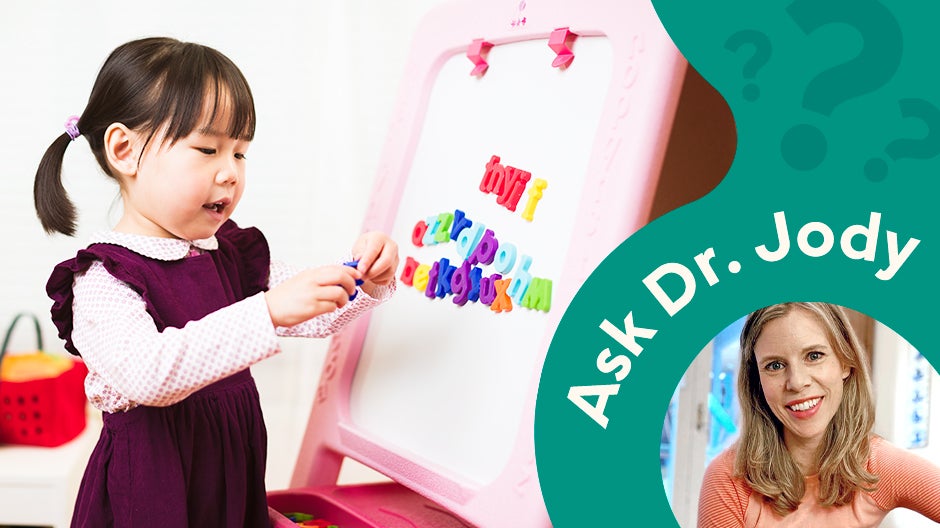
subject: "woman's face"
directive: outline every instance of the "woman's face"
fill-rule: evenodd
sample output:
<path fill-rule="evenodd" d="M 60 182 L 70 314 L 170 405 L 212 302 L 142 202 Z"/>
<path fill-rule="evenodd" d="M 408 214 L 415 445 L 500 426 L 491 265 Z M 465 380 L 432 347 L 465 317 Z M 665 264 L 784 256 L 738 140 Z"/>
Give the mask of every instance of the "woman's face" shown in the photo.
<path fill-rule="evenodd" d="M 842 401 L 843 383 L 850 373 L 850 369 L 842 364 L 832 347 L 824 326 L 810 313 L 797 307 L 785 315 L 766 324 L 755 344 L 755 358 L 765 399 L 771 410 L 784 427 L 784 439 L 789 449 L 799 446 L 815 449 Z"/>

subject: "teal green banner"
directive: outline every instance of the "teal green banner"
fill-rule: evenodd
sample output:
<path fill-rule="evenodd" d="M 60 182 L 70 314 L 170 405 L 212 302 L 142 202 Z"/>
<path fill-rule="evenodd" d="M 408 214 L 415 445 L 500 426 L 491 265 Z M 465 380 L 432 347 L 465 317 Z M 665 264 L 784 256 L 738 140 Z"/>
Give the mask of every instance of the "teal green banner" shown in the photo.
<path fill-rule="evenodd" d="M 880 2 L 869 0 L 766 2 L 745 1 L 673 2 L 662 0 L 653 3 L 667 31 L 687 60 L 728 101 L 737 129 L 737 154 L 723 182 L 704 198 L 664 215 L 626 240 L 591 275 L 566 311 L 548 351 L 537 400 L 535 438 L 539 476 L 552 521 L 557 528 L 630 526 L 659 527 L 677 526 L 664 492 L 659 462 L 664 415 L 680 378 L 700 350 L 724 327 L 756 308 L 781 301 L 826 301 L 853 308 L 889 326 L 919 349 L 935 366 L 939 360 L 936 303 L 940 223 L 937 219 L 940 164 L 940 92 L 936 55 L 940 48 L 940 4 L 932 2 Z"/>

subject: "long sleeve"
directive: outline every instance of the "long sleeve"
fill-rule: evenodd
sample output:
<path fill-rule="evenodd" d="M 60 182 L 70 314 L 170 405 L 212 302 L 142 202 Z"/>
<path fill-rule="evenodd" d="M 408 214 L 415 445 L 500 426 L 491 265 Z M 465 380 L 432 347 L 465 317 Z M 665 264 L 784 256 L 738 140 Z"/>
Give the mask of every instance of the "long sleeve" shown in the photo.
<path fill-rule="evenodd" d="M 162 332 L 158 331 L 140 295 L 108 273 L 100 262 L 94 262 L 86 272 L 75 276 L 73 310 L 74 316 L 73 341 L 89 368 L 86 391 L 92 404 L 98 409 L 109 412 L 129 409 L 137 405 L 167 406 L 180 401 L 199 389 L 242 370 L 278 352 L 279 348 L 263 294 L 257 294 L 187 324 L 182 328 L 167 328 Z"/>
<path fill-rule="evenodd" d="M 698 528 L 734 528 L 743 527 L 745 523 L 745 516 L 750 493 L 740 480 L 733 476 L 733 452 L 725 451 L 713 460 L 706 470 L 701 489 L 698 508 Z"/>
<path fill-rule="evenodd" d="M 913 453 L 890 444 L 879 438 L 873 441 L 873 469 L 880 477 L 876 491 L 872 494 L 881 509 L 889 510 L 899 506 L 918 512 L 936 522 L 940 522 L 940 467 Z"/>
<path fill-rule="evenodd" d="M 142 297 L 125 283 L 112 276 L 100 262 L 94 262 L 85 273 L 76 274 L 74 281 L 73 321 L 72 340 L 90 369 L 85 383 L 86 393 L 94 408 L 107 412 L 128 410 L 138 405 L 167 406 L 181 401 L 197 390 L 242 370 L 279 352 L 277 336 L 324 337 L 337 332 L 368 310 L 386 300 L 394 291 L 396 285 L 376 289 L 374 298 L 361 291 L 355 300 L 342 308 L 288 328 L 276 327 L 272 324 L 263 293 L 257 294 L 207 315 L 180 328 L 168 328 L 159 332 Z M 296 274 L 300 269 L 272 261 L 269 285 L 274 286 Z"/>
<path fill-rule="evenodd" d="M 277 327 L 277 335 L 289 337 L 326 337 L 337 332 L 367 311 L 387 300 L 394 292 L 396 285 L 394 281 L 390 285 L 376 288 L 372 296 L 359 289 L 355 299 L 339 309 L 319 316 L 291 327 Z M 271 261 L 269 288 L 273 287 L 297 274 L 302 269 L 277 261 Z"/>

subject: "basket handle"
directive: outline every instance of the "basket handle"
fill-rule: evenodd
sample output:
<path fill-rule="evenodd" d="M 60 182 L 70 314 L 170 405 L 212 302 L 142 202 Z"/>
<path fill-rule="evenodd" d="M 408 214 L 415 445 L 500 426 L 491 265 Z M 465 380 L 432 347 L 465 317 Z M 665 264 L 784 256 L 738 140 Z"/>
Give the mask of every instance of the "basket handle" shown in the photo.
<path fill-rule="evenodd" d="M 36 332 L 37 340 L 37 350 L 42 352 L 43 348 L 42 336 L 39 319 L 34 314 L 26 312 L 21 312 L 15 316 L 7 330 L 1 346 L 0 347 L 0 361 L 2 361 L 3 356 L 7 353 L 7 349 L 17 322 L 24 317 L 32 318 Z"/>

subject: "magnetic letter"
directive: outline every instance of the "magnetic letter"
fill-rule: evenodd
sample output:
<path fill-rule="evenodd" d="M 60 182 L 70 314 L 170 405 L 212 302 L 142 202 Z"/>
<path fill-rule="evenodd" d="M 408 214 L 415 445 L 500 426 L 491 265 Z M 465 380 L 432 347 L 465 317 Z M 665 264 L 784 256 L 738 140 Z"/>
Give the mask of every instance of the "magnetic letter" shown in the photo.
<path fill-rule="evenodd" d="M 479 187 L 480 190 L 485 193 L 490 193 L 492 192 L 497 180 L 502 175 L 497 173 L 497 168 L 500 169 L 500 174 L 502 168 L 499 162 L 501 157 L 493 155 L 490 160 L 486 165 L 486 169 L 482 180 Z"/>
<path fill-rule="evenodd" d="M 403 269 L 402 273 L 400 278 L 401 282 L 407 286 L 412 286 L 415 272 L 419 264 L 416 260 L 411 257 L 407 257 Z"/>
<path fill-rule="evenodd" d="M 507 243 L 499 247 L 495 257 L 494 269 L 495 268 L 497 272 L 504 274 L 509 273 L 515 264 L 517 251 L 515 245 Z"/>
<path fill-rule="evenodd" d="M 530 284 L 523 299 L 522 305 L 527 308 L 547 312 L 551 309 L 552 280 L 541 278 L 533 278 Z"/>
<path fill-rule="evenodd" d="M 425 246 L 430 246 L 436 244 L 435 240 L 435 236 L 438 230 L 438 227 L 440 222 L 438 216 L 432 216 L 427 218 L 427 225 L 428 227 L 426 231 L 422 241 Z"/>
<path fill-rule="evenodd" d="M 443 257 L 439 262 L 439 272 L 437 287 L 435 293 L 437 297 L 442 298 L 451 293 L 451 280 L 456 268 L 449 264 L 449 259 Z"/>
<path fill-rule="evenodd" d="M 486 228 L 483 223 L 477 223 L 461 231 L 456 240 L 456 252 L 465 260 L 469 258 L 479 242 Z"/>
<path fill-rule="evenodd" d="M 492 310 L 498 313 L 503 311 L 508 312 L 512 310 L 512 302 L 510 298 L 506 293 L 510 283 L 510 279 L 494 280 L 494 286 L 496 290 L 496 297 L 491 304 L 491 310 Z"/>
<path fill-rule="evenodd" d="M 429 273 L 431 266 L 426 264 L 422 264 L 417 267 L 414 274 L 413 285 L 417 290 L 424 292 L 427 286 L 429 278 Z"/>
<path fill-rule="evenodd" d="M 506 176 L 502 191 L 497 199 L 497 203 L 514 212 L 521 196 L 531 176 L 529 172 L 512 167 L 506 167 Z"/>
<path fill-rule="evenodd" d="M 440 262 L 434 262 L 430 268 L 428 275 L 428 279 L 425 290 L 425 296 L 429 298 L 434 298 L 439 280 L 440 270 Z"/>
<path fill-rule="evenodd" d="M 412 241 L 415 246 L 419 247 L 423 247 L 423 239 L 427 231 L 428 227 L 424 220 L 419 220 L 413 229 L 412 236 Z"/>
<path fill-rule="evenodd" d="M 527 290 L 531 281 L 531 275 L 528 271 L 533 259 L 527 255 L 523 255 L 519 260 L 519 264 L 515 271 L 509 288 L 506 293 L 518 304 L 521 304 Z"/>
<path fill-rule="evenodd" d="M 469 298 L 470 291 L 472 287 L 470 276 L 470 264 L 465 260 L 462 265 L 454 271 L 451 280 L 451 290 L 454 294 L 453 303 L 461 306 L 465 305 Z"/>
<path fill-rule="evenodd" d="M 487 229 L 481 238 L 475 249 L 468 260 L 471 265 L 481 264 L 488 265 L 492 263 L 499 244 L 498 240 L 494 236 L 494 231 Z"/>
<path fill-rule="evenodd" d="M 543 179 L 537 178 L 533 181 L 533 186 L 528 192 L 529 197 L 521 215 L 523 219 L 530 222 L 533 221 L 535 209 L 543 194 L 542 192 L 547 186 L 547 181 Z"/>
<path fill-rule="evenodd" d="M 495 286 L 495 282 L 503 277 L 499 274 L 494 274 L 490 276 L 482 278 L 480 282 L 479 300 L 485 305 L 491 305 L 497 295 Z"/>
<path fill-rule="evenodd" d="M 472 225 L 472 221 L 467 218 L 464 212 L 458 209 L 454 213 L 454 220 L 450 235 L 451 240 L 456 241 L 459 234 L 463 229 Z"/>
<path fill-rule="evenodd" d="M 434 238 L 435 243 L 446 243 L 449 239 L 449 233 L 451 225 L 454 219 L 454 215 L 450 213 L 442 213 L 438 216 L 439 226 Z"/>
<path fill-rule="evenodd" d="M 471 287 L 469 292 L 468 299 L 473 302 L 477 302 L 480 298 L 480 286 L 482 278 L 482 269 L 478 267 L 473 267 L 470 272 Z"/>

